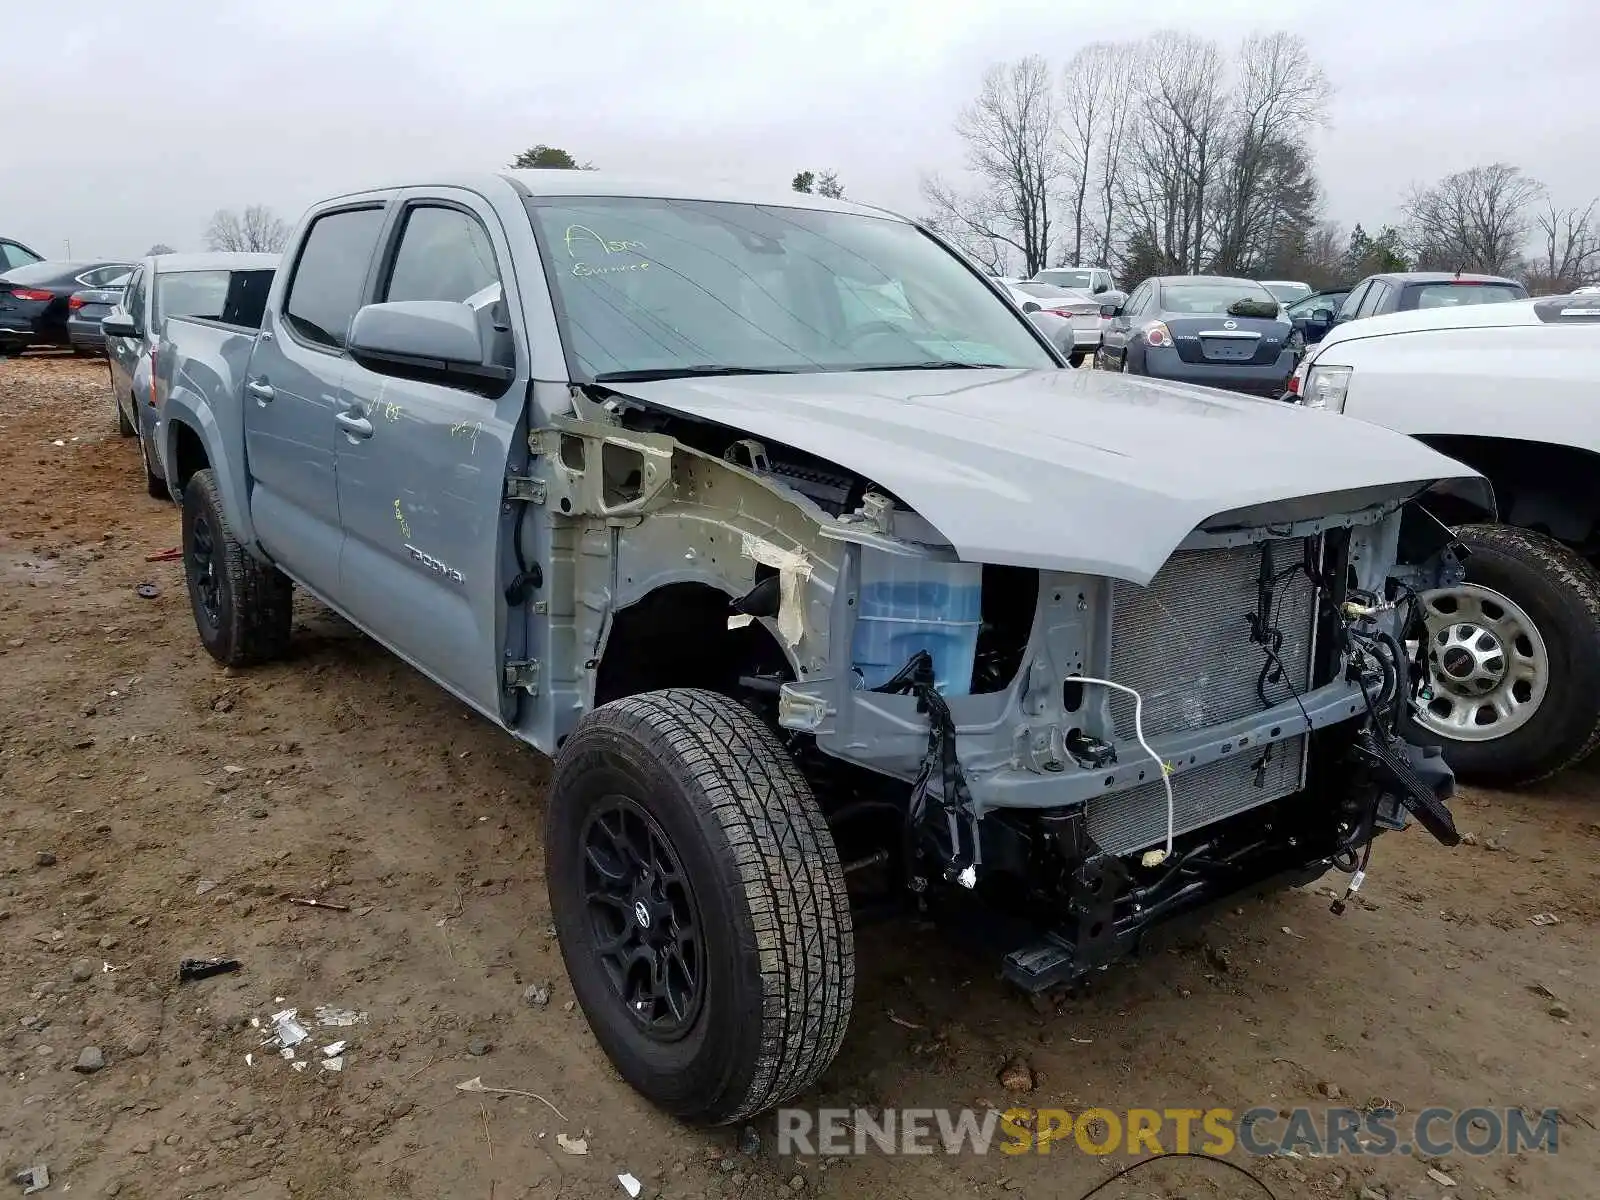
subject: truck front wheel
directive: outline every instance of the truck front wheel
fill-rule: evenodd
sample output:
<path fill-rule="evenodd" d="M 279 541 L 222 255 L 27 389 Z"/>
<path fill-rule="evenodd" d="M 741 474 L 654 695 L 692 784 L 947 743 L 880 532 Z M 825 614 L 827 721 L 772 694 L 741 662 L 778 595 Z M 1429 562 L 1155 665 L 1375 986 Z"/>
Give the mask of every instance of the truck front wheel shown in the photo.
<path fill-rule="evenodd" d="M 1545 535 L 1505 525 L 1465 525 L 1455 532 L 1472 552 L 1466 563 L 1466 579 L 1457 586 L 1424 593 L 1421 598 L 1428 639 L 1425 649 L 1431 697 L 1420 704 L 1415 723 L 1443 749 L 1446 759 L 1463 781 L 1505 787 L 1521 786 L 1552 775 L 1585 757 L 1600 740 L 1600 577 L 1582 557 Z"/>
<path fill-rule="evenodd" d="M 292 623 L 292 582 L 280 572 L 250 555 L 235 539 L 228 524 L 213 470 L 203 469 L 192 476 L 182 491 L 182 546 L 185 574 L 197 630 L 204 646 L 214 659 L 226 666 L 246 666 L 280 658 L 287 651 Z"/>
<path fill-rule="evenodd" d="M 851 914 L 837 851 L 809 786 L 768 726 L 729 697 L 701 690 L 675 689 L 635 695 L 599 707 L 580 722 L 558 755 L 547 815 L 546 872 L 559 943 L 577 999 L 599 1043 L 624 1079 L 651 1101 L 679 1118 L 714 1123 L 737 1122 L 780 1103 L 812 1084 L 833 1059 L 844 1037 L 853 999 L 854 967 Z"/>

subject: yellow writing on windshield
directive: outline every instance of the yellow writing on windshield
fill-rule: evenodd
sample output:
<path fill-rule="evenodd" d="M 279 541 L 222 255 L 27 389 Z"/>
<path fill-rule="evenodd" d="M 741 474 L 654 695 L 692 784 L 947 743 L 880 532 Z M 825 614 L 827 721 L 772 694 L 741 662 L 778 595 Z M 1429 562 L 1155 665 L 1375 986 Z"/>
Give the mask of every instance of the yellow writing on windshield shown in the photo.
<path fill-rule="evenodd" d="M 574 264 L 572 274 L 578 277 L 590 277 L 642 270 L 648 269 L 651 264 L 647 261 L 640 261 L 636 263 L 595 266 L 581 261 Z"/>
<path fill-rule="evenodd" d="M 588 226 L 577 224 L 567 226 L 564 236 L 564 242 L 570 257 L 576 257 L 574 242 L 591 241 L 598 245 L 608 254 L 632 252 L 641 252 L 644 248 L 643 243 L 635 240 L 617 240 L 604 238 Z"/>

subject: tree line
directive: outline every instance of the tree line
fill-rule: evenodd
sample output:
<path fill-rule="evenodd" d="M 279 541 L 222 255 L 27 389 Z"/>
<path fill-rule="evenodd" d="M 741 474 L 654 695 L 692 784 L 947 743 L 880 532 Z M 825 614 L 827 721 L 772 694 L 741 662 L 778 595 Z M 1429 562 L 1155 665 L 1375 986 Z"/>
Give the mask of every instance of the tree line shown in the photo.
<path fill-rule="evenodd" d="M 1107 265 L 1126 281 L 1163 273 L 1210 273 L 1305 280 L 1319 287 L 1349 281 L 1377 270 L 1442 269 L 1518 274 L 1539 290 L 1564 290 L 1600 274 L 1600 231 L 1593 202 L 1580 208 L 1557 205 L 1544 186 L 1505 162 L 1474 167 L 1409 191 L 1400 222 L 1370 233 L 1358 224 L 1348 233 L 1327 218 L 1309 140 L 1328 120 L 1332 85 L 1299 36 L 1280 31 L 1250 36 L 1229 53 L 1211 39 L 1170 30 L 1135 41 L 1097 42 L 1079 49 L 1059 71 L 1038 54 L 992 66 L 954 124 L 965 149 L 965 178 L 955 183 L 934 172 L 921 180 L 929 221 L 995 274 L 1021 267 L 1025 275 L 1051 265 Z"/>

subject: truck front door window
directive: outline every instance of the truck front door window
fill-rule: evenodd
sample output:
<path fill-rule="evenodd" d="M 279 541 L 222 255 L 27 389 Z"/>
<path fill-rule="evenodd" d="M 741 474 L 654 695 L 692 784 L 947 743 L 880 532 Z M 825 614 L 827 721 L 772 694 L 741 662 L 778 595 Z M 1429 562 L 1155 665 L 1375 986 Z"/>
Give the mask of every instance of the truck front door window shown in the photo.
<path fill-rule="evenodd" d="M 1348 295 L 1340 309 L 1336 319 L 1342 321 L 1354 318 L 1363 302 L 1372 289 L 1373 283 L 1369 281 L 1360 285 Z"/>
<path fill-rule="evenodd" d="M 332 349 L 343 349 L 350 322 L 359 306 L 370 260 L 383 222 L 383 209 L 376 207 L 332 212 L 313 222 L 296 265 L 284 306 L 284 320 L 296 335 L 312 343 Z"/>
<path fill-rule="evenodd" d="M 475 310 L 493 362 L 503 365 L 514 365 L 515 351 L 504 306 L 503 290 L 490 236 L 477 219 L 459 209 L 419 204 L 409 210 L 389 277 L 379 296 L 382 302 L 415 301 L 444 301 L 464 303 Z"/>

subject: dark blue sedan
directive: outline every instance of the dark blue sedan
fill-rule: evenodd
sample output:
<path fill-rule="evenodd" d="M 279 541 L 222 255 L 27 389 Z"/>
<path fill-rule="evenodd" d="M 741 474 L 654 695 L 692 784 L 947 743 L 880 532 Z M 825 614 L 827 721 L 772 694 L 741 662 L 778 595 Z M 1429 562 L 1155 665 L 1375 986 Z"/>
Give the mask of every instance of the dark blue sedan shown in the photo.
<path fill-rule="evenodd" d="M 1281 303 L 1258 281 L 1215 276 L 1172 276 L 1147 279 L 1120 305 L 1101 310 L 1110 319 L 1104 331 L 1097 366 L 1107 369 L 1271 397 L 1281 395 L 1295 366 L 1296 354 L 1290 343 L 1293 329 Z"/>

